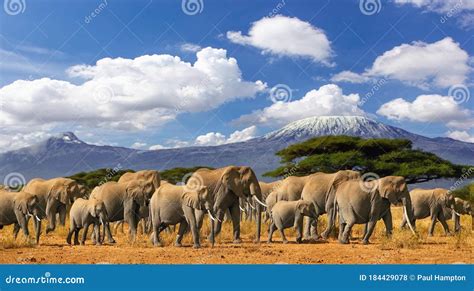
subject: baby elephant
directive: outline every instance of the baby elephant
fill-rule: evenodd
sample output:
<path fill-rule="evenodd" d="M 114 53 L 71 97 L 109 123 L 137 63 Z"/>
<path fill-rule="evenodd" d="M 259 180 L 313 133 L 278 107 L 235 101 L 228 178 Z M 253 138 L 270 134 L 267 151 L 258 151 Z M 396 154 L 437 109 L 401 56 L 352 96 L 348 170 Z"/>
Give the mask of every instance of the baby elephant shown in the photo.
<path fill-rule="evenodd" d="M 205 186 L 198 186 L 197 189 L 191 189 L 187 185 L 179 186 L 166 183 L 157 188 L 150 201 L 150 216 L 153 228 L 152 243 L 156 246 L 161 246 L 159 235 L 161 231 L 171 225 L 175 225 L 179 223 L 179 229 L 175 244 L 177 246 L 181 246 L 181 242 L 184 234 L 189 227 L 193 236 L 194 248 L 200 248 L 199 234 L 199 230 L 197 226 L 196 215 L 196 210 L 207 210 L 212 220 L 214 220 L 212 205 L 212 198 Z M 214 237 L 213 228 L 211 226 L 211 236 Z"/>
<path fill-rule="evenodd" d="M 301 244 L 302 240 L 302 234 L 303 220 L 304 216 L 315 218 L 317 217 L 316 210 L 314 204 L 308 201 L 299 200 L 297 201 L 280 201 L 276 203 L 273 207 L 271 211 L 272 224 L 270 225 L 268 241 L 269 243 L 272 242 L 272 237 L 273 233 L 277 228 L 280 232 L 282 237 L 283 243 L 288 243 L 284 233 L 284 229 L 294 226 L 297 231 L 297 235 L 296 242 Z"/>
<path fill-rule="evenodd" d="M 71 245 L 71 240 L 73 233 L 75 234 L 74 245 L 78 245 L 79 243 L 78 237 L 80 229 L 84 228 L 82 238 L 79 244 L 84 245 L 86 239 L 89 226 L 93 224 L 95 236 L 94 235 L 95 244 L 101 244 L 100 233 L 100 224 L 104 225 L 108 220 L 108 216 L 105 205 L 102 200 L 91 198 L 88 201 L 82 198 L 78 198 L 73 204 L 70 210 L 70 227 L 66 242 Z"/>

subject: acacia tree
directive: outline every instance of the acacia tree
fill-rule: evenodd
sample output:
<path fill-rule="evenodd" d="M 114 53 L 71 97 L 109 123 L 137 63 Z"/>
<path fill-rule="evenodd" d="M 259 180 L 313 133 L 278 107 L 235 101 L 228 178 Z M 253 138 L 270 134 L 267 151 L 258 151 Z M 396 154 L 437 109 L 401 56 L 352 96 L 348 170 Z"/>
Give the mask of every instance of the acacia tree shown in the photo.
<path fill-rule="evenodd" d="M 458 177 L 470 167 L 461 165 L 456 165 L 433 154 L 412 148 L 412 141 L 405 139 L 389 139 L 381 138 L 363 139 L 359 137 L 343 136 L 325 136 L 310 139 L 304 142 L 292 145 L 276 153 L 281 159 L 282 166 L 272 171 L 265 173 L 264 176 L 273 177 L 279 177 L 286 176 L 288 172 L 295 176 L 302 176 L 317 172 L 334 172 L 339 170 L 354 169 L 363 172 L 373 172 L 380 176 L 394 175 L 406 177 L 407 183 L 417 183 L 444 177 Z"/>

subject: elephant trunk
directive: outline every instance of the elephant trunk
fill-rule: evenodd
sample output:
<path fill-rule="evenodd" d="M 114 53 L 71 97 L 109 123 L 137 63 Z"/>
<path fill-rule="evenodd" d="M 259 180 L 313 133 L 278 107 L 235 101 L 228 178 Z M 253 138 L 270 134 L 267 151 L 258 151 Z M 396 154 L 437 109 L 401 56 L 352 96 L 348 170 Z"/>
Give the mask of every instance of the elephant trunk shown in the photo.
<path fill-rule="evenodd" d="M 39 244 L 39 242 L 41 231 L 41 220 L 36 220 L 34 226 L 35 224 L 35 232 L 36 244 Z M 35 217 L 37 217 L 36 214 Z"/>
<path fill-rule="evenodd" d="M 51 203 L 48 203 L 46 208 L 46 212 L 48 221 L 48 225 L 46 229 L 46 233 L 48 233 L 54 230 L 56 226 L 56 212 L 54 211 L 54 207 L 51 206 Z"/>
<path fill-rule="evenodd" d="M 257 204 L 256 206 L 257 210 L 257 215 L 256 219 L 257 227 L 256 241 L 257 243 L 260 242 L 261 228 L 261 206 Z"/>

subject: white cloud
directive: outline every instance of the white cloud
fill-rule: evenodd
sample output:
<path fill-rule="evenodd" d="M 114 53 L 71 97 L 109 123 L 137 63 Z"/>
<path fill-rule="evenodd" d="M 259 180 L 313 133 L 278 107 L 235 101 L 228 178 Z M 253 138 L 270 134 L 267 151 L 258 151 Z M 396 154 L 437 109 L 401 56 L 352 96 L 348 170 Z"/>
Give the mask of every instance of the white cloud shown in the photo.
<path fill-rule="evenodd" d="M 451 96 L 431 95 L 419 95 L 412 103 L 402 98 L 398 98 L 384 104 L 377 110 L 377 114 L 381 115 L 394 120 L 405 120 L 419 122 L 444 122 L 448 127 L 461 128 L 469 128 L 473 126 L 473 121 L 472 112 L 469 110 L 461 107 Z"/>
<path fill-rule="evenodd" d="M 406 84 L 426 89 L 434 86 L 444 88 L 464 83 L 468 75 L 472 70 L 469 64 L 469 56 L 451 37 L 447 37 L 439 41 L 432 43 L 427 43 L 418 41 L 411 44 L 404 44 L 397 46 L 377 57 L 371 67 L 361 74 L 345 71 L 336 75 L 342 81 L 357 81 L 370 80 L 370 77 L 380 77 L 398 80 Z"/>
<path fill-rule="evenodd" d="M 147 145 L 147 143 L 140 142 L 136 142 L 132 144 L 131 147 L 131 148 L 136 149 L 142 149 L 146 147 Z"/>
<path fill-rule="evenodd" d="M 149 150 L 156 150 L 164 149 L 168 148 L 164 146 L 159 144 L 155 144 L 157 145 L 153 145 L 149 147 Z"/>
<path fill-rule="evenodd" d="M 333 55 L 329 40 L 323 30 L 297 18 L 288 17 L 280 15 L 272 17 L 265 17 L 253 23 L 247 35 L 243 35 L 241 31 L 227 31 L 227 38 L 234 43 L 253 46 L 263 50 L 264 53 L 269 53 L 280 56 L 301 57 L 309 58 L 316 62 L 322 63 L 326 65 L 331 65 L 330 59 Z"/>
<path fill-rule="evenodd" d="M 161 125 L 175 118 L 179 112 L 194 112 L 205 111 L 216 108 L 226 102 L 244 98 L 252 98 L 267 86 L 260 81 L 248 82 L 243 80 L 236 59 L 227 57 L 226 50 L 207 47 L 197 52 L 197 61 L 193 64 L 182 61 L 179 57 L 168 55 L 145 55 L 134 59 L 116 58 L 105 58 L 97 61 L 96 65 L 79 65 L 69 68 L 68 72 L 71 77 L 79 78 L 79 82 L 75 83 L 47 78 L 32 80 L 19 80 L 0 88 L 0 95 L 2 106 L 0 113 L 1 132 L 15 125 L 31 131 L 41 125 L 54 126 L 62 125 L 71 130 L 76 126 L 93 128 L 98 127 L 110 129 L 131 130 L 144 130 Z"/>
<path fill-rule="evenodd" d="M 404 5 L 408 4 L 422 9 L 442 15 L 439 21 L 443 20 L 442 24 L 443 23 L 453 18 L 462 28 L 468 29 L 473 28 L 474 20 L 474 13 L 472 12 L 474 9 L 474 0 L 394 0 L 394 2 L 400 5 Z"/>
<path fill-rule="evenodd" d="M 202 49 L 201 46 L 191 43 L 185 43 L 181 45 L 180 50 L 186 52 L 195 52 L 193 53 L 200 51 Z"/>
<path fill-rule="evenodd" d="M 36 143 L 43 141 L 51 136 L 49 133 L 42 131 L 30 133 L 10 133 L 6 134 L 0 132 L 0 152 L 5 152 L 29 146 Z"/>
<path fill-rule="evenodd" d="M 219 145 L 223 144 L 240 142 L 248 140 L 254 138 L 256 134 L 257 130 L 256 126 L 251 126 L 240 131 L 236 131 L 231 134 L 227 139 L 225 135 L 218 132 L 210 132 L 204 135 L 198 136 L 195 141 L 195 145 L 204 146 Z"/>
<path fill-rule="evenodd" d="M 474 143 L 474 135 L 470 135 L 467 131 L 449 131 L 447 134 L 448 137 L 458 140 L 467 142 Z"/>
<path fill-rule="evenodd" d="M 359 83 L 365 83 L 372 79 L 366 76 L 349 71 L 343 71 L 339 73 L 332 76 L 331 81 L 334 82 L 340 82 Z"/>
<path fill-rule="evenodd" d="M 317 116 L 342 115 L 365 115 L 364 111 L 358 107 L 359 95 L 355 94 L 344 95 L 341 88 L 334 84 L 329 84 L 310 91 L 301 99 L 289 102 L 277 102 L 266 108 L 252 112 L 251 114 L 242 116 L 234 122 L 248 124 L 278 124 L 276 125 L 286 124 L 290 122 L 308 117 Z"/>

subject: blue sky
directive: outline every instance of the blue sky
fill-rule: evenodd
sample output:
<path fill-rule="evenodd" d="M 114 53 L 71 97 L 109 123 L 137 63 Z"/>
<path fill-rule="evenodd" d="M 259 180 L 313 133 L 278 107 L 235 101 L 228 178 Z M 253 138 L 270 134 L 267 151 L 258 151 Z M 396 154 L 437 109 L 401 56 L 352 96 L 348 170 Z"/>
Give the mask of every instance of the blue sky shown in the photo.
<path fill-rule="evenodd" d="M 376 7 L 371 11 L 359 1 L 225 1 L 195 0 L 199 10 L 195 15 L 183 8 L 181 1 L 59 1 L 5 0 L 0 20 L 0 94 L 2 108 L 0 115 L 0 131 L 2 151 L 29 145 L 49 135 L 64 131 L 74 131 L 81 139 L 94 143 L 111 144 L 145 149 L 189 145 L 209 145 L 242 140 L 265 133 L 297 119 L 315 115 L 364 115 L 429 137 L 446 136 L 474 142 L 473 91 L 474 22 L 472 1 L 407 0 L 371 1 Z M 19 11 L 5 2 L 19 2 Z M 201 62 L 195 62 L 201 52 Z"/>

